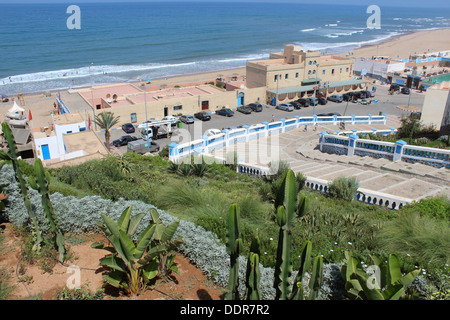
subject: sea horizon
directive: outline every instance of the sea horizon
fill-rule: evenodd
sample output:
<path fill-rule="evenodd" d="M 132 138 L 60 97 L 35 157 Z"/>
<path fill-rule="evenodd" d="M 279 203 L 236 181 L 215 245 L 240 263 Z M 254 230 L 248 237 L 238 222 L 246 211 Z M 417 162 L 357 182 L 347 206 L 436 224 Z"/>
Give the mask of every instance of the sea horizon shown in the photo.
<path fill-rule="evenodd" d="M 284 45 L 290 43 L 298 45 L 307 50 L 318 50 L 328 54 L 347 52 L 363 46 L 377 44 L 409 32 L 450 28 L 449 10 L 408 8 L 400 10 L 381 7 L 381 29 L 368 29 L 365 22 L 370 15 L 366 13 L 367 6 L 349 5 L 334 5 L 254 3 L 154 2 L 134 2 L 130 3 L 80 3 L 81 17 L 81 30 L 69 30 L 65 24 L 70 15 L 66 13 L 67 4 L 0 4 L 3 19 L 0 34 L 3 43 L 0 70 L 0 94 L 15 95 L 20 91 L 24 94 L 84 87 L 103 84 L 135 81 L 139 79 L 154 79 L 233 69 L 244 67 L 247 61 L 268 58 L 270 52 L 282 51 Z"/>

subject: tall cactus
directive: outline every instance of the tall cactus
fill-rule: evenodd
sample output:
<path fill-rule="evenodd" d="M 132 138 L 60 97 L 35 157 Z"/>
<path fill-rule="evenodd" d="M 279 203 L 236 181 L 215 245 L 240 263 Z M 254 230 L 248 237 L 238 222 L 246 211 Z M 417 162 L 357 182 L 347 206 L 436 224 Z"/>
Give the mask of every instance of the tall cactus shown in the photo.
<path fill-rule="evenodd" d="M 55 213 L 49 196 L 49 192 L 50 176 L 49 172 L 44 170 L 42 163 L 40 159 L 36 159 L 34 168 L 35 172 L 35 178 L 30 176 L 29 181 L 30 187 L 36 190 L 41 194 L 42 204 L 44 210 L 45 216 L 49 224 L 50 228 L 54 235 L 54 242 L 55 246 L 58 250 L 59 255 L 58 259 L 60 262 L 64 261 L 65 250 L 64 243 L 64 238 L 62 233 L 60 229 L 58 219 Z"/>
<path fill-rule="evenodd" d="M 290 277 L 292 273 L 292 250 L 291 246 L 292 238 L 292 229 L 297 207 L 297 188 L 295 179 L 295 175 L 292 170 L 288 170 L 284 173 L 282 187 L 278 198 L 280 204 L 277 210 L 277 222 L 280 228 L 279 233 L 276 264 L 275 267 L 275 273 L 274 286 L 276 290 L 276 299 L 285 300 L 290 296 Z"/>
<path fill-rule="evenodd" d="M 18 182 L 23 200 L 24 200 L 25 206 L 29 216 L 32 232 L 34 240 L 33 251 L 39 251 L 43 240 L 41 231 L 38 222 L 36 215 L 32 207 L 29 197 L 28 187 L 22 171 L 19 165 L 18 158 L 18 151 L 14 137 L 11 130 L 9 126 L 6 122 L 2 122 L 2 130 L 8 146 L 8 152 L 6 153 L 0 150 L 0 159 L 4 160 L 11 161 L 14 169 L 16 181 Z"/>
<path fill-rule="evenodd" d="M 246 280 L 246 290 L 247 288 L 246 296 L 248 300 L 260 300 L 260 293 L 259 289 L 260 275 L 259 261 L 260 251 L 259 246 L 260 246 L 258 238 L 253 238 L 250 248 L 247 265 Z"/>
<path fill-rule="evenodd" d="M 242 246 L 242 240 L 240 230 L 240 212 L 238 204 L 233 204 L 230 208 L 228 213 L 227 228 L 227 250 L 230 257 L 230 270 L 228 286 L 228 291 L 224 299 L 231 300 L 238 300 L 240 299 L 238 287 L 239 287 L 239 257 Z"/>

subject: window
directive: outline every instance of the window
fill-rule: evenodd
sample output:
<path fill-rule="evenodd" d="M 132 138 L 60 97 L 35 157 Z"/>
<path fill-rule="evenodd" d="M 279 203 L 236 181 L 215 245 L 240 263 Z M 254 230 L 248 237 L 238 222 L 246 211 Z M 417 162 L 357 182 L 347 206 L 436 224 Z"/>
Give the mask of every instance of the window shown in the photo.
<path fill-rule="evenodd" d="M 310 65 L 312 65 L 312 61 L 310 59 L 309 64 Z"/>
<path fill-rule="evenodd" d="M 334 75 L 335 71 L 335 69 L 332 69 L 332 73 L 331 71 L 332 75 Z"/>
<path fill-rule="evenodd" d="M 340 68 L 340 73 L 342 73 L 342 68 Z"/>
<path fill-rule="evenodd" d="M 311 70 L 309 70 L 308 72 L 309 76 L 311 74 Z"/>
<path fill-rule="evenodd" d="M 311 73 L 316 74 L 316 70 L 312 70 L 314 71 Z"/>
<path fill-rule="evenodd" d="M 173 109 L 174 111 L 178 110 L 182 110 L 182 105 L 177 105 L 179 106 L 174 106 Z"/>
<path fill-rule="evenodd" d="M 278 79 L 278 75 L 275 75 L 274 78 L 275 83 Z"/>
<path fill-rule="evenodd" d="M 349 72 L 349 68 L 347 66 L 346 71 L 347 72 Z"/>
<path fill-rule="evenodd" d="M 288 79 L 288 74 L 285 74 L 285 79 Z"/>
<path fill-rule="evenodd" d="M 322 75 L 325 75 L 325 72 L 327 71 L 323 70 L 322 71 Z"/>
<path fill-rule="evenodd" d="M 299 73 L 297 72 L 296 74 L 296 78 L 299 78 Z"/>

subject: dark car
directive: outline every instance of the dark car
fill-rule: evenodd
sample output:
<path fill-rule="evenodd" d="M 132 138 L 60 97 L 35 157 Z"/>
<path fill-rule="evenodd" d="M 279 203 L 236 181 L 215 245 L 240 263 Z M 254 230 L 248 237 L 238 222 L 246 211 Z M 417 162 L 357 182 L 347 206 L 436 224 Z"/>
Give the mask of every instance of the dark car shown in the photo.
<path fill-rule="evenodd" d="M 245 114 L 250 114 L 252 113 L 252 109 L 250 107 L 246 106 L 240 106 L 242 107 L 238 107 L 237 110 L 238 111 Z"/>
<path fill-rule="evenodd" d="M 341 114 L 339 113 L 320 113 L 322 114 L 317 114 L 317 116 L 332 116 L 336 115 L 337 116 L 341 116 Z"/>
<path fill-rule="evenodd" d="M 135 128 L 132 123 L 127 123 L 122 125 L 122 130 L 126 133 L 133 133 L 135 132 Z"/>
<path fill-rule="evenodd" d="M 389 91 L 399 91 L 400 89 L 400 85 L 395 83 L 391 84 L 391 85 L 389 89 Z"/>
<path fill-rule="evenodd" d="M 327 100 L 325 98 L 321 97 L 318 98 L 318 102 L 320 105 L 324 105 L 327 104 Z"/>
<path fill-rule="evenodd" d="M 263 110 L 263 106 L 261 104 L 255 103 L 251 103 L 247 106 L 249 107 L 253 110 L 251 111 L 257 112 L 261 112 Z"/>
<path fill-rule="evenodd" d="M 120 139 L 116 140 L 113 141 L 113 145 L 116 147 L 123 146 L 128 144 L 128 142 L 135 141 L 137 140 L 137 137 L 132 136 L 128 135 L 124 135 L 126 136 L 122 136 Z"/>
<path fill-rule="evenodd" d="M 199 112 L 194 114 L 194 117 L 202 121 L 207 121 L 211 119 L 211 116 L 207 113 L 203 111 L 204 112 Z"/>
<path fill-rule="evenodd" d="M 303 98 L 301 98 L 296 101 L 296 102 L 301 103 L 299 104 L 303 107 L 308 107 L 310 105 L 308 100 Z"/>
<path fill-rule="evenodd" d="M 194 117 L 191 115 L 183 115 L 178 119 L 182 122 L 186 124 L 190 124 L 194 123 Z"/>
<path fill-rule="evenodd" d="M 363 99 L 365 98 L 365 94 L 360 91 L 356 91 L 358 92 L 352 92 L 352 94 L 355 98 L 356 99 Z"/>
<path fill-rule="evenodd" d="M 223 108 L 218 110 L 217 109 L 216 114 L 224 116 L 230 117 L 234 115 L 234 113 L 231 109 L 227 108 Z"/>
<path fill-rule="evenodd" d="M 344 101 L 351 101 L 353 99 L 353 95 L 350 93 L 346 93 L 342 95 L 343 102 Z"/>
<path fill-rule="evenodd" d="M 410 94 L 410 89 L 407 87 L 402 87 L 400 92 L 403 94 Z"/>
<path fill-rule="evenodd" d="M 294 101 L 289 103 L 296 109 L 301 109 L 301 104 L 298 102 Z"/>

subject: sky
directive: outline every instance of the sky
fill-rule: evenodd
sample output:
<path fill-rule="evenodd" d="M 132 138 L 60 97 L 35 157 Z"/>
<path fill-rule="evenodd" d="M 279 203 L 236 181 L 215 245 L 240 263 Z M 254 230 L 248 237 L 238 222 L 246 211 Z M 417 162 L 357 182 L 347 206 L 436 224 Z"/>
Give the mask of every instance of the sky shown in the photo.
<path fill-rule="evenodd" d="M 446 0 L 434 0 L 430 1 L 418 0 L 398 0 L 394 1 L 390 0 L 340 0 L 336 1 L 330 0 L 243 0 L 169 0 L 173 2 L 194 2 L 192 1 L 201 2 L 249 2 L 296 3 L 306 3 L 325 4 L 329 3 L 333 4 L 350 5 L 362 5 L 367 6 L 371 5 L 401 7 L 429 7 L 450 9 L 450 1 Z M 66 3 L 73 4 L 95 2 L 99 3 L 118 2 L 169 2 L 166 0 L 132 0 L 128 1 L 124 0 L 0 0 L 0 4 L 3 3 Z"/>

